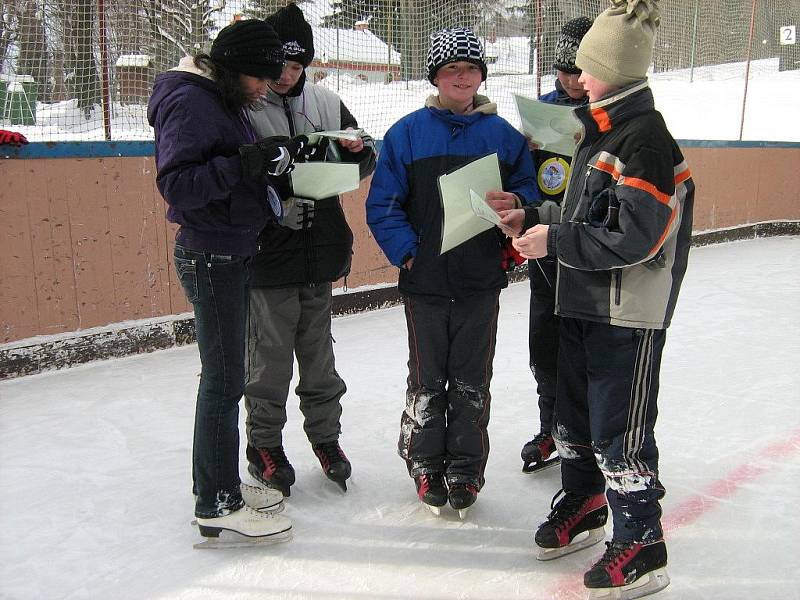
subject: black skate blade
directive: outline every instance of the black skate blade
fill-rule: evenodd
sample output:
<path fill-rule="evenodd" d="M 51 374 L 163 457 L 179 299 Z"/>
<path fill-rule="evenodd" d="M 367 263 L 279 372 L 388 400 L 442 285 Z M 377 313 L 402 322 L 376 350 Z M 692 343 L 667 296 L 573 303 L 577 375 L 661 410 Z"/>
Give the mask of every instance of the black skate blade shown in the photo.
<path fill-rule="evenodd" d="M 271 535 L 251 537 L 229 530 L 223 529 L 219 531 L 218 537 L 205 537 L 204 540 L 193 545 L 194 549 L 218 549 L 241 548 L 268 546 L 280 543 L 289 542 L 292 538 L 292 528 Z"/>
<path fill-rule="evenodd" d="M 557 548 L 546 548 L 537 546 L 537 550 L 536 559 L 542 561 L 549 561 L 578 551 L 598 543 L 605 538 L 605 528 L 602 526 L 595 529 L 589 530 L 580 534 L 568 545 Z"/>
<path fill-rule="evenodd" d="M 589 593 L 586 600 L 633 600 L 659 592 L 669 585 L 670 579 L 664 567 L 647 573 L 632 583 L 627 585 L 617 587 L 605 588 L 589 588 Z"/>
<path fill-rule="evenodd" d="M 346 479 L 344 480 L 335 479 L 332 477 L 326 475 L 326 476 L 331 482 L 335 483 L 338 488 L 344 493 L 348 492 L 347 491 Z"/>
<path fill-rule="evenodd" d="M 544 461 L 535 462 L 531 461 L 526 461 L 523 465 L 522 472 L 528 474 L 534 473 L 548 468 L 560 464 L 560 456 L 556 456 Z"/>

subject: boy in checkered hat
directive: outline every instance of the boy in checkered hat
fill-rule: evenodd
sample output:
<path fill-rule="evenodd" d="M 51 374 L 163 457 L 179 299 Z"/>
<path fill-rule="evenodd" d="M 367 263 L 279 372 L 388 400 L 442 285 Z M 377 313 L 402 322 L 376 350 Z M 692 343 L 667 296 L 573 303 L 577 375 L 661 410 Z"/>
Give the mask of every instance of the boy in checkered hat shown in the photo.
<path fill-rule="evenodd" d="M 636 598 L 662 590 L 669 582 L 660 503 L 665 491 L 659 476 L 655 428 L 661 356 L 687 264 L 691 237 L 694 185 L 684 158 L 655 107 L 646 77 L 660 16 L 656 0 L 612 0 L 612 6 L 598 16 L 580 43 L 575 61 L 590 103 L 575 110 L 583 126 L 583 136 L 575 153 L 574 164 L 589 165 L 584 174 L 573 173 L 564 197 L 560 223 L 535 225 L 513 243 L 525 258 L 557 257 L 558 265 L 556 312 L 560 318 L 555 440 L 561 460 L 562 496 L 534 536 L 542 560 L 554 558 L 603 540 L 609 507 L 613 518 L 613 536 L 600 560 L 583 577 L 591 598 Z"/>
<path fill-rule="evenodd" d="M 375 239 L 391 263 L 400 269 L 398 287 L 403 297 L 408 330 L 409 352 L 406 404 L 402 417 L 398 450 L 415 482 L 419 499 L 437 512 L 447 502 L 462 514 L 474 502 L 484 482 L 484 470 L 488 455 L 489 388 L 495 345 L 499 291 L 509 283 L 500 262 L 505 238 L 497 229 L 489 229 L 441 255 L 442 213 L 437 177 L 488 154 L 498 153 L 504 189 L 487 193 L 486 200 L 504 200 L 518 206 L 538 199 L 532 161 L 525 138 L 497 114 L 496 105 L 476 92 L 488 73 L 481 43 L 470 29 L 456 28 L 438 32 L 433 36 L 427 58 L 428 79 L 439 91 L 428 98 L 424 107 L 400 119 L 386 134 L 366 204 L 367 220 Z"/>

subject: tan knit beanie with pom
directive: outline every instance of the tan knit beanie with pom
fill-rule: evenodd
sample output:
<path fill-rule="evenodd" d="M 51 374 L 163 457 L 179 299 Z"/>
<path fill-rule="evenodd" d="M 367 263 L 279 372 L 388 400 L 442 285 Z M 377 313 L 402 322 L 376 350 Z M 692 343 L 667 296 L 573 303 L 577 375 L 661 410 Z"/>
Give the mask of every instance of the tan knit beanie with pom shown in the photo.
<path fill-rule="evenodd" d="M 611 6 L 598 16 L 583 38 L 577 51 L 575 63 L 577 67 L 598 79 L 615 86 L 624 87 L 645 78 L 652 59 L 655 31 L 660 22 L 660 14 L 656 0 L 610 0 Z"/>

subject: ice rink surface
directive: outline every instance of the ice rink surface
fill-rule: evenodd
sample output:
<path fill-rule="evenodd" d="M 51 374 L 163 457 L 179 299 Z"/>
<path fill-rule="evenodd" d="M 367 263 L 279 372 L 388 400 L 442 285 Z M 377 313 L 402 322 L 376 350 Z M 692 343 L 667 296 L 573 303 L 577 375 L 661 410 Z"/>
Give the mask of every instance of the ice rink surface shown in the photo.
<path fill-rule="evenodd" d="M 292 395 L 283 444 L 298 473 L 285 513 L 295 522 L 292 542 L 255 548 L 202 551 L 192 548 L 201 539 L 192 520 L 190 458 L 194 403 L 199 370 L 197 348 L 191 346 L 0 382 L 0 598 L 7 599 L 364 599 L 583 599 L 582 574 L 603 552 L 602 544 L 545 564 L 534 559 L 533 532 L 548 512 L 550 500 L 560 487 L 558 469 L 524 476 L 518 451 L 539 426 L 533 380 L 527 365 L 528 283 L 523 281 L 503 292 L 492 393 L 491 448 L 484 490 L 464 522 L 446 508 L 438 519 L 418 503 L 413 484 L 395 450 L 405 388 L 407 343 L 402 309 L 392 308 L 333 320 L 337 367 L 347 384 L 341 442 L 354 467 L 347 494 L 325 479 L 303 433 L 297 399 Z M 800 599 L 800 298 L 800 237 L 780 237 L 694 248 L 663 359 L 657 437 L 661 453 L 661 478 L 668 491 L 663 503 L 671 585 L 654 599 Z"/>

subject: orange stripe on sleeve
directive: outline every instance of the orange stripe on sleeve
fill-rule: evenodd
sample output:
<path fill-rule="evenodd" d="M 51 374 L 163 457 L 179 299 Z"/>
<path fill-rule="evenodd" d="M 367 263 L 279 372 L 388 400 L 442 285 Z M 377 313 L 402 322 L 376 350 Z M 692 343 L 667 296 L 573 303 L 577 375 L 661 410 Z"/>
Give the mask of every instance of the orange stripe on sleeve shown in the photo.
<path fill-rule="evenodd" d="M 677 210 L 673 207 L 670 217 L 666 226 L 661 236 L 653 248 L 649 251 L 648 256 L 654 255 L 656 251 L 660 248 L 668 234 L 670 230 L 672 224 L 676 217 Z"/>
<path fill-rule="evenodd" d="M 605 162 L 598 160 L 594 165 L 597 169 L 605 172 L 610 174 L 614 179 L 614 180 L 618 180 L 621 174 L 615 167 L 613 164 Z"/>
<path fill-rule="evenodd" d="M 677 185 L 685 181 L 691 177 L 691 174 L 688 168 L 683 171 L 675 176 L 675 184 Z"/>
<path fill-rule="evenodd" d="M 661 192 L 652 184 L 642 179 L 629 177 L 624 178 L 623 185 L 628 185 L 642 190 L 652 195 L 660 202 L 669 206 L 670 196 Z"/>

